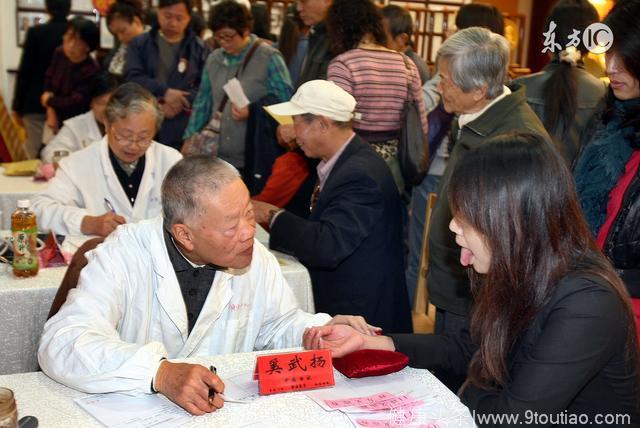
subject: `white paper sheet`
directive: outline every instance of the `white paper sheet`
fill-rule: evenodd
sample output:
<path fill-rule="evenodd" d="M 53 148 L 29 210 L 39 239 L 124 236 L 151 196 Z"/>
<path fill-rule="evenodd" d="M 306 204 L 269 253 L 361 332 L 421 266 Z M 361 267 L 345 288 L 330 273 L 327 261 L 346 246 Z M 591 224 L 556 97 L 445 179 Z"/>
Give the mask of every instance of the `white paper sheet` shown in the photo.
<path fill-rule="evenodd" d="M 92 238 L 92 236 L 82 235 L 67 235 L 64 240 L 60 247 L 61 251 L 64 253 L 68 253 L 75 254 L 79 247 L 87 241 L 87 240 Z"/>
<path fill-rule="evenodd" d="M 259 391 L 258 382 L 253 380 L 253 371 L 249 370 L 250 371 L 245 371 L 226 377 L 222 379 L 225 385 L 224 393 L 223 395 L 225 402 L 242 403 L 248 403 L 258 398 L 259 396 Z"/>
<path fill-rule="evenodd" d="M 96 394 L 74 400 L 79 406 L 106 427 L 113 428 L 171 428 L 180 427 L 191 420 L 191 415 L 161 394 L 135 396 L 113 393 L 108 394 Z"/>
<path fill-rule="evenodd" d="M 230 101 L 235 105 L 240 108 L 247 106 L 250 102 L 246 96 L 240 83 L 238 79 L 234 77 L 227 82 L 223 87 Z"/>

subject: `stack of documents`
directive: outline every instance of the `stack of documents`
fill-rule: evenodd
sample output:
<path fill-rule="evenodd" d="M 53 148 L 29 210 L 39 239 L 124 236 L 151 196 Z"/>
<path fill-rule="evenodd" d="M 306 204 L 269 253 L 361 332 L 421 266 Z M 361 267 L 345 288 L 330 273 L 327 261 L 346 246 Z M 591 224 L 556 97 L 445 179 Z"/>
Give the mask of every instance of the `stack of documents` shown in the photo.
<path fill-rule="evenodd" d="M 170 401 L 164 396 L 160 394 L 137 396 L 130 396 L 122 394 L 113 393 L 109 394 L 96 394 L 74 400 L 78 405 L 105 426 L 111 428 L 145 428 L 149 427 L 160 428 L 167 428 L 178 427 L 191 421 L 191 415 Z"/>
<path fill-rule="evenodd" d="M 188 413 L 161 394 L 149 394 L 133 396 L 117 393 L 95 394 L 76 399 L 75 402 L 84 410 L 105 426 L 111 428 L 176 428 L 194 421 L 193 417 Z M 225 378 L 225 391 L 224 398 L 225 402 L 242 403 L 248 403 L 259 397 L 257 383 L 252 380 L 253 371 L 244 371 Z"/>

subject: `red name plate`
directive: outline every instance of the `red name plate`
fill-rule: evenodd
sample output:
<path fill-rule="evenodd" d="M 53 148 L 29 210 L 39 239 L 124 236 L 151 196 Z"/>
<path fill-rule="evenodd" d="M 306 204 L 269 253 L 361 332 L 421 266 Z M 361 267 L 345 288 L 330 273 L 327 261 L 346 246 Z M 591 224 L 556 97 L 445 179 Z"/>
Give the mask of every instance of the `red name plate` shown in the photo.
<path fill-rule="evenodd" d="M 254 376 L 259 381 L 259 393 L 263 395 L 328 387 L 335 385 L 332 360 L 330 350 L 305 351 L 258 356 Z"/>

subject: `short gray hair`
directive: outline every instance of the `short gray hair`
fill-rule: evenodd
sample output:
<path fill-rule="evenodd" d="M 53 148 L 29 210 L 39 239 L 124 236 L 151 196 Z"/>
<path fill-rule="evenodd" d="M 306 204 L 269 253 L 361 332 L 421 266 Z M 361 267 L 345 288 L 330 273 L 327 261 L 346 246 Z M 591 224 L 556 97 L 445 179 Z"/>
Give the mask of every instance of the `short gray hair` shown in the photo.
<path fill-rule="evenodd" d="M 156 131 L 160 129 L 163 119 L 163 115 L 156 98 L 153 94 L 137 83 L 129 82 L 118 87 L 111 95 L 106 107 L 105 112 L 108 124 L 113 124 L 115 121 L 123 119 L 133 113 L 149 112 L 155 116 L 156 120 Z"/>
<path fill-rule="evenodd" d="M 502 36 L 480 27 L 471 27 L 457 32 L 445 41 L 440 48 L 437 55 L 438 60 L 447 58 L 452 81 L 465 92 L 486 87 L 487 91 L 486 98 L 492 100 L 503 93 L 503 86 L 507 80 L 510 51 L 508 41 Z"/>
<path fill-rule="evenodd" d="M 240 177 L 238 170 L 226 161 L 207 155 L 193 155 L 184 158 L 175 164 L 168 172 L 162 184 L 161 193 L 164 223 L 166 228 L 178 223 L 184 223 L 202 212 L 202 195 L 212 196 L 223 187 Z"/>

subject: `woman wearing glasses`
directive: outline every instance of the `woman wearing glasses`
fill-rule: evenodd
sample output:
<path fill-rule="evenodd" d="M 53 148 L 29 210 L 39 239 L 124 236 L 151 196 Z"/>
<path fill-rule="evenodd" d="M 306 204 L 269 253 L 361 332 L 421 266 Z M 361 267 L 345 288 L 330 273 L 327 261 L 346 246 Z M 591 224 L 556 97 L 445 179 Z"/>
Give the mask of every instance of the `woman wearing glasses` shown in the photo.
<path fill-rule="evenodd" d="M 153 138 L 162 124 L 162 116 L 156 98 L 139 84 L 128 83 L 121 86 L 113 93 L 106 107 L 106 136 L 100 141 L 61 160 L 55 177 L 46 190 L 35 197 L 33 208 L 37 215 L 39 229 L 66 235 L 91 235 L 106 236 L 121 224 L 153 217 L 161 213 L 160 187 L 165 174 L 182 157 L 178 151 L 165 145 L 154 143 Z"/>
<path fill-rule="evenodd" d="M 281 54 L 267 43 L 263 43 L 252 33 L 253 19 L 248 9 L 243 5 L 231 0 L 219 2 L 211 11 L 209 26 L 219 47 L 209 55 L 206 62 L 198 93 L 193 105 L 193 111 L 184 135 L 186 142 L 182 149 L 183 153 L 198 152 L 216 155 L 232 164 L 246 177 L 252 178 L 257 172 L 255 162 L 264 162 L 265 157 L 272 159 L 264 174 L 269 175 L 274 157 L 270 158 L 274 153 L 265 154 L 264 150 L 275 146 L 276 155 L 281 153 L 275 141 L 264 141 L 268 138 L 275 139 L 275 130 L 266 128 L 267 121 L 256 123 L 257 115 L 262 109 L 255 108 L 258 104 L 267 105 L 288 101 L 292 94 L 292 84 L 287 67 Z M 234 77 L 238 79 L 243 91 L 251 104 L 246 106 L 238 106 L 227 98 L 223 86 Z M 214 126 L 220 134 L 216 145 L 208 143 L 202 148 L 191 139 L 206 127 Z M 263 150 L 254 157 L 253 153 L 245 153 L 245 144 L 248 135 L 255 135 L 256 150 Z M 250 108 L 257 113 L 250 118 Z M 252 130 L 248 131 L 250 121 Z"/>

